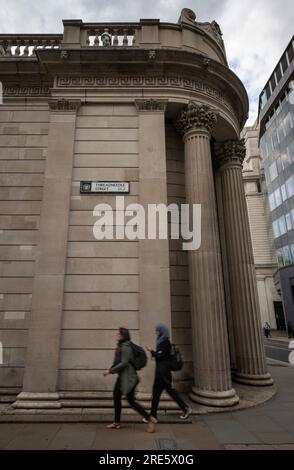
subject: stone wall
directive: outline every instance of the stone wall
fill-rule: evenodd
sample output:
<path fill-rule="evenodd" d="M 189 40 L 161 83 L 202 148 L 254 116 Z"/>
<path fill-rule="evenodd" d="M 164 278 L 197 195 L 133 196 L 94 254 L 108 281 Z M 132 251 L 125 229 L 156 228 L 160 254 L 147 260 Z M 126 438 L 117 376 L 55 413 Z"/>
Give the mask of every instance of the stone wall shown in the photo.
<path fill-rule="evenodd" d="M 48 104 L 38 102 L 29 104 L 21 102 L 1 106 L 0 119 L 0 265 L 1 282 L 0 287 L 0 340 L 3 344 L 4 352 L 4 364 L 0 366 L 0 387 L 12 391 L 22 386 L 27 338 L 27 331 L 29 326 L 34 270 L 34 263 L 38 240 L 38 227 L 43 188 L 43 177 L 47 148 L 48 122 Z"/>
<path fill-rule="evenodd" d="M 69 239 L 66 272 L 59 380 L 60 390 L 86 391 L 108 390 L 112 388 L 114 377 L 103 378 L 102 370 L 112 364 L 117 329 L 121 326 L 129 327 L 134 341 L 139 341 L 138 332 L 138 295 L 139 283 L 138 242 L 125 240 L 96 241 L 93 236 L 93 226 L 98 217 L 93 217 L 93 209 L 97 203 L 106 203 L 115 206 L 116 195 L 90 194 L 80 195 L 80 180 L 108 181 L 130 181 L 130 195 L 125 195 L 125 204 L 138 201 L 138 120 L 135 106 L 127 105 L 83 105 L 79 111 L 76 127 L 75 148 L 69 228 Z"/>

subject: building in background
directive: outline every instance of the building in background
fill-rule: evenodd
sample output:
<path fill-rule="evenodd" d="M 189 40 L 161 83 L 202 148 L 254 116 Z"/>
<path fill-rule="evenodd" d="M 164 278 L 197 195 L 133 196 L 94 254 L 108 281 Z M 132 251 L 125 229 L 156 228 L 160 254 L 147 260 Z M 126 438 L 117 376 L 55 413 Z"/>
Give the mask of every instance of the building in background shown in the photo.
<path fill-rule="evenodd" d="M 254 126 L 245 128 L 242 134 L 245 141 L 246 149 L 246 156 L 243 166 L 243 174 L 244 186 L 248 210 L 250 228 L 256 272 L 261 319 L 263 325 L 265 321 L 269 322 L 272 328 L 280 330 L 285 328 L 284 316 L 281 298 L 276 289 L 274 283 L 274 277 L 277 267 L 268 202 L 267 188 L 265 183 L 263 167 L 258 144 L 258 139 L 259 129 L 257 121 Z"/>
<path fill-rule="evenodd" d="M 259 120 L 260 124 L 260 148 L 264 166 L 265 175 L 268 191 L 269 203 L 276 254 L 279 268 L 275 277 L 276 286 L 282 297 L 286 321 L 294 324 L 294 108 L 293 99 L 289 99 L 291 93 L 294 76 L 294 50 L 293 45 L 294 39 L 292 38 L 269 79 L 260 96 Z"/>

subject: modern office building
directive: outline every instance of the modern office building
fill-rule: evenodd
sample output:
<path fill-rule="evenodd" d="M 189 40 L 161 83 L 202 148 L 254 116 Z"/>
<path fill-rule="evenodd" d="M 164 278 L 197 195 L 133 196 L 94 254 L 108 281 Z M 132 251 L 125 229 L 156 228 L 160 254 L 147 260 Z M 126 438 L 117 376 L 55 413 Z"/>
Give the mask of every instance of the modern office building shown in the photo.
<path fill-rule="evenodd" d="M 259 149 L 259 127 L 257 121 L 253 126 L 247 127 L 243 130 L 242 135 L 244 139 L 246 148 L 246 155 L 243 165 L 243 179 L 248 212 L 250 229 L 256 273 L 258 293 L 262 326 L 267 320 L 273 329 L 281 330 L 285 328 L 285 323 L 281 298 L 275 287 L 274 280 L 274 275 L 277 269 L 277 263 L 275 252 L 268 199 L 267 186 L 265 181 L 263 165 Z"/>
<path fill-rule="evenodd" d="M 263 161 L 266 181 L 268 189 L 269 202 L 276 253 L 279 268 L 275 276 L 276 288 L 282 295 L 286 324 L 289 320 L 294 326 L 294 99 L 293 95 L 294 65 L 294 51 L 293 46 L 294 42 L 292 38 L 269 79 L 260 96 L 259 120 L 260 124 L 260 148 Z"/>
<path fill-rule="evenodd" d="M 243 84 L 229 68 L 220 28 L 216 22 L 198 22 L 192 10 L 183 9 L 177 24 L 147 18 L 136 23 L 85 23 L 81 20 L 65 20 L 63 34 L 0 35 L 0 78 L 4 87 L 4 102 L 0 109 L 1 202 L 0 235 L 2 270 L 0 306 L 0 341 L 3 345 L 4 361 L 0 368 L 0 393 L 14 396 L 16 408 L 54 408 L 78 406 L 111 398 L 114 377 L 105 378 L 101 372 L 112 363 L 117 330 L 121 325 L 130 328 L 133 339 L 143 345 L 154 345 L 154 325 L 160 321 L 170 326 L 173 340 L 182 350 L 185 367 L 176 375 L 177 387 L 190 392 L 191 399 L 204 405 L 235 406 L 239 400 L 232 381 L 258 386 L 272 385 L 272 380 L 266 366 L 258 303 L 255 271 L 242 174 L 245 146 L 239 135 L 248 116 L 248 98 Z M 183 251 L 182 240 L 164 238 L 115 236 L 110 240 L 99 240 L 93 235 L 98 216 L 97 204 L 109 204 L 105 210 L 109 215 L 118 195 L 124 196 L 125 205 L 138 204 L 144 209 L 153 204 L 182 203 L 201 205 L 201 242 L 197 249 Z M 139 392 L 150 398 L 154 368 L 150 360 L 148 366 L 142 371 Z M 115 214 L 122 217 L 124 212 L 121 204 Z M 108 218 L 108 231 L 113 229 L 114 221 Z"/>

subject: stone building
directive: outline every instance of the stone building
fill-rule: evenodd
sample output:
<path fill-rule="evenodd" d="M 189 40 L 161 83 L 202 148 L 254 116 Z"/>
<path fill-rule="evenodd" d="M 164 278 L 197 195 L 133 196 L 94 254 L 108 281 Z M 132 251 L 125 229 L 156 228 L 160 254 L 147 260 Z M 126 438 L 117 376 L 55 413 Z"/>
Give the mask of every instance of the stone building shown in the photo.
<path fill-rule="evenodd" d="M 117 327 L 124 325 L 130 329 L 134 340 L 144 345 L 154 343 L 154 323 L 161 321 L 171 326 L 173 342 L 179 345 L 184 357 L 184 367 L 176 376 L 178 387 L 189 392 L 193 401 L 214 406 L 233 406 L 239 401 L 232 380 L 251 385 L 269 385 L 273 382 L 267 370 L 262 340 L 253 256 L 242 176 L 242 164 L 246 151 L 240 133 L 247 118 L 248 100 L 244 86 L 228 66 L 221 31 L 217 23 L 199 23 L 191 10 L 184 9 L 176 25 L 146 18 L 137 23 L 84 23 L 80 20 L 64 20 L 64 34 L 0 35 L 0 78 L 4 87 L 4 102 L 0 110 L 1 202 L 1 259 L 0 340 L 3 344 L 4 362 L 0 369 L 0 394 L 11 397 L 17 408 L 57 408 L 109 396 L 114 382 L 103 377 L 102 370 L 111 364 Z M 87 182 L 128 182 L 131 188 L 124 201 L 143 204 L 176 203 L 202 204 L 202 243 L 197 251 L 183 251 L 181 240 L 156 239 L 98 241 L 93 238 L 93 208 L 101 202 L 114 206 L 115 194 L 102 193 L 84 194 L 80 192 L 80 183 Z M 151 362 L 142 374 L 139 392 L 150 396 L 153 367 Z"/>
<path fill-rule="evenodd" d="M 259 142 L 259 127 L 257 121 L 253 126 L 245 128 L 242 132 L 246 148 L 246 156 L 243 163 L 243 178 L 249 218 L 250 231 L 251 235 L 256 273 L 259 302 L 262 324 L 267 321 L 273 329 L 283 329 L 285 325 L 281 298 L 276 289 L 274 279 L 277 268 L 271 223 L 270 212 L 268 205 L 268 196 L 264 173 L 263 164 L 258 146 Z"/>

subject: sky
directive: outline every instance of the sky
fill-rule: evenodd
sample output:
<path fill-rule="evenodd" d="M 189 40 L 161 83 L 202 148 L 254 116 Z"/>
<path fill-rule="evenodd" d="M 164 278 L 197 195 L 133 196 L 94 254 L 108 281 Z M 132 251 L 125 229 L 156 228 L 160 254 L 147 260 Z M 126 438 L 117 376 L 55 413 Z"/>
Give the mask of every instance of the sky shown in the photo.
<path fill-rule="evenodd" d="M 249 119 L 247 125 L 253 124 L 257 116 L 259 95 L 274 68 L 293 35 L 294 25 L 294 5 L 293 0 L 164 0 L 49 0 L 45 2 L 33 0 L 0 0 L 0 33 L 59 33 L 63 30 L 62 19 L 81 19 L 86 22 L 117 21 L 137 21 L 141 18 L 158 18 L 163 22 L 177 22 L 182 8 L 190 8 L 196 13 L 197 21 L 202 22 L 216 20 L 220 25 L 223 33 L 229 65 L 244 83 L 248 92 L 250 103 Z"/>

